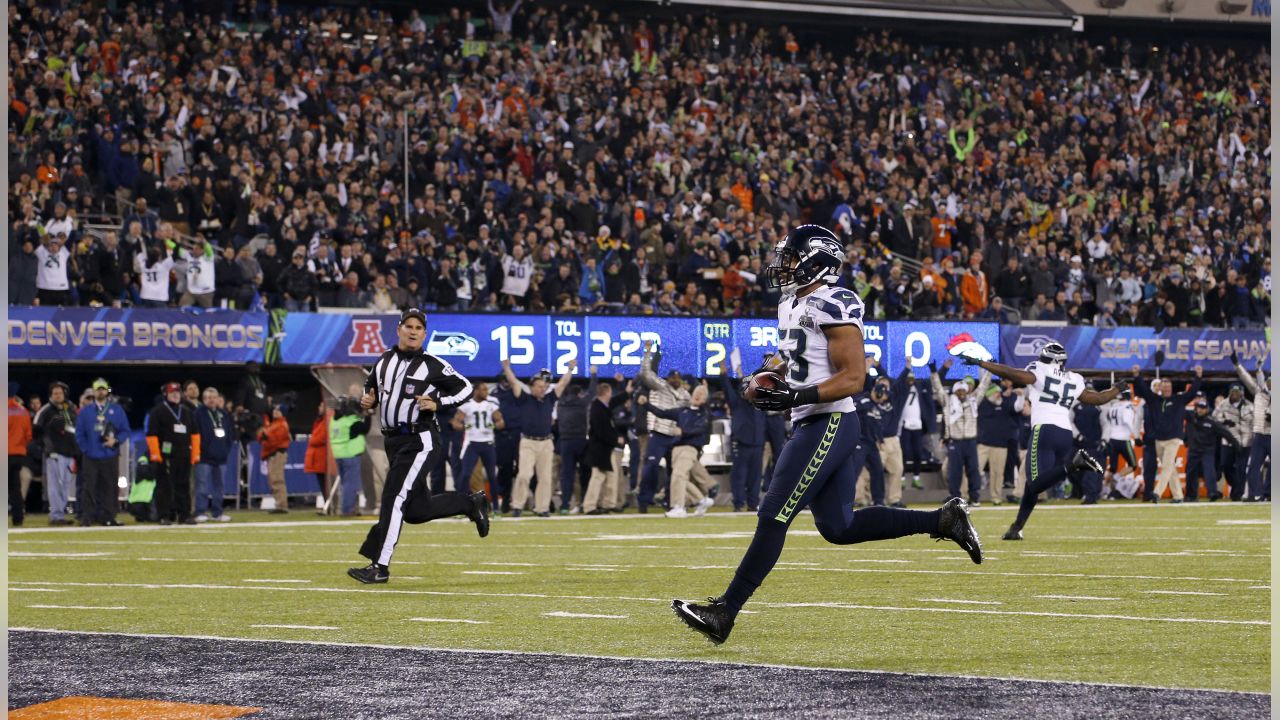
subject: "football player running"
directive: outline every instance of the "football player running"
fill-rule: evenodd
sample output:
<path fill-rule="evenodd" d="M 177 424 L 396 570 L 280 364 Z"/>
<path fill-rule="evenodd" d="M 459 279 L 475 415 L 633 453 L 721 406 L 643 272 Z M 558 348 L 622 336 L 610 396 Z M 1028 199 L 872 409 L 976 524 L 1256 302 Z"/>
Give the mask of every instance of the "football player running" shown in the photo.
<path fill-rule="evenodd" d="M 745 378 L 742 387 L 755 391 L 747 399 L 762 410 L 777 413 L 790 411 L 794 426 L 793 435 L 783 446 L 767 492 L 759 508 L 756 532 L 726 592 L 704 604 L 673 600 L 672 609 L 685 623 L 718 644 L 727 640 L 739 611 L 764 580 L 780 556 L 788 528 L 800 511 L 810 507 L 820 536 L 834 544 L 849 544 L 921 534 L 957 542 L 976 564 L 983 560 L 980 540 L 961 498 L 952 499 L 936 511 L 920 511 L 877 506 L 853 511 L 856 483 L 853 455 L 861 435 L 853 397 L 863 391 L 867 376 L 863 342 L 863 301 L 852 291 L 833 285 L 841 271 L 845 251 L 836 236 L 822 225 L 803 225 L 794 229 L 776 246 L 774 262 L 766 270 L 766 283 L 783 291 L 779 309 L 779 356 L 786 364 L 786 380 L 769 388 Z"/>
<path fill-rule="evenodd" d="M 1082 448 L 1073 452 L 1074 446 L 1070 410 L 1077 403 L 1100 406 L 1119 396 L 1125 385 L 1118 384 L 1103 392 L 1091 390 L 1081 375 L 1066 369 L 1067 352 L 1061 344 L 1052 341 L 1041 349 L 1038 359 L 1022 370 L 998 363 L 961 356 L 967 364 L 976 365 L 999 377 L 1011 380 L 1016 384 L 1031 387 L 1031 418 L 1032 432 L 1028 457 L 1027 479 L 1017 517 L 1004 536 L 1003 540 L 1023 540 L 1022 531 L 1037 502 L 1037 496 L 1070 476 L 1074 482 L 1086 471 L 1103 473 L 1103 466 Z"/>

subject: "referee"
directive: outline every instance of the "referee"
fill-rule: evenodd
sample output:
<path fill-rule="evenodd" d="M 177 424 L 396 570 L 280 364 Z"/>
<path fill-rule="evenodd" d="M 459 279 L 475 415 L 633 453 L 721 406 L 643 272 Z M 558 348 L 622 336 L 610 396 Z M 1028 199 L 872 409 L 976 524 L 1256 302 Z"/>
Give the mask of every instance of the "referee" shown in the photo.
<path fill-rule="evenodd" d="M 446 492 L 432 496 L 426 481 L 434 467 L 445 458 L 435 414 L 439 408 L 459 405 L 472 395 L 472 385 L 446 362 L 423 351 L 426 317 L 422 310 L 411 308 L 402 313 L 397 329 L 398 343 L 379 358 L 367 379 L 361 405 L 366 411 L 378 406 L 390 467 L 384 484 L 379 520 L 370 530 L 359 552 L 371 561 L 367 567 L 348 569 L 348 575 L 362 583 L 386 583 L 389 579 L 389 566 L 407 511 L 414 523 L 463 514 L 476 523 L 480 537 L 486 537 L 489 528 L 488 507 L 484 493 Z"/>

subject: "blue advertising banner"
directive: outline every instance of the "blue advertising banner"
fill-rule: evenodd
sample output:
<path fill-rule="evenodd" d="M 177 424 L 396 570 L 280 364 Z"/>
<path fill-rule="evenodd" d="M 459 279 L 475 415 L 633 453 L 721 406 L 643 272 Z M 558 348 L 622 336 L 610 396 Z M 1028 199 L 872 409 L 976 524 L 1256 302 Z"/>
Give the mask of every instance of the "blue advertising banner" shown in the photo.
<path fill-rule="evenodd" d="M 267 336 L 268 314 L 217 310 L 210 311 L 141 309 L 10 307 L 8 323 L 9 360 L 14 362 L 133 362 L 186 363 L 231 363 L 262 362 Z"/>
<path fill-rule="evenodd" d="M 1230 354 L 1235 351 L 1246 366 L 1252 369 L 1258 359 L 1264 359 L 1264 368 L 1270 369 L 1269 347 L 1270 331 L 1167 328 L 1158 333 L 1151 327 L 1134 327 L 1107 329 L 1078 326 L 1057 327 L 1005 326 L 1001 330 L 1002 362 L 1021 367 L 1036 359 L 1040 349 L 1048 342 L 1057 341 L 1068 351 L 1068 366 L 1073 369 L 1106 370 L 1128 373 L 1135 364 L 1147 371 L 1153 370 L 1155 352 L 1163 351 L 1166 359 L 1161 369 L 1167 372 L 1188 372 L 1200 364 L 1206 372 L 1233 372 Z"/>
<path fill-rule="evenodd" d="M 520 314 L 467 314 L 431 313 L 428 317 L 426 350 L 451 362 L 462 374 L 488 378 L 501 373 L 501 359 L 508 358 L 517 375 L 525 378 L 545 368 L 558 375 L 566 371 L 570 360 L 576 360 L 582 376 L 593 363 L 605 377 L 620 373 L 631 377 L 638 371 L 646 340 L 656 343 L 663 351 L 661 371 L 673 369 L 699 377 L 719 375 L 721 362 L 728 366 L 734 348 L 740 352 L 745 370 L 757 368 L 765 355 L 777 351 L 777 321 L 771 318 L 731 319 L 671 317 L 591 316 L 551 316 Z M 281 361 L 285 364 L 370 364 L 395 342 L 396 315 L 327 315 L 291 314 L 286 318 Z M 999 326 L 994 323 L 946 323 L 874 322 L 866 324 L 865 346 L 868 356 L 879 358 L 888 372 L 895 375 L 910 363 L 922 377 L 930 359 L 940 363 L 949 357 L 947 347 L 958 338 L 978 341 L 998 357 L 1000 346 Z M 953 374 L 974 370 L 956 368 Z"/>

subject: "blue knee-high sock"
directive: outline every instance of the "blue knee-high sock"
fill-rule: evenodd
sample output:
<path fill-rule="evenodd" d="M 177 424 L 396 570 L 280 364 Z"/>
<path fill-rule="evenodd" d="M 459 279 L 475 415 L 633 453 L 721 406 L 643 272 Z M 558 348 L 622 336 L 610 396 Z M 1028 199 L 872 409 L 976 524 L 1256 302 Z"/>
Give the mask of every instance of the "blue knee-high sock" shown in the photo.
<path fill-rule="evenodd" d="M 1066 478 L 1068 474 L 1067 467 L 1059 466 L 1043 474 L 1036 480 L 1026 485 L 1014 525 L 1019 529 L 1023 527 L 1037 504 L 1037 498 L 1040 493 L 1051 488 Z"/>
<path fill-rule="evenodd" d="M 788 526 L 773 519 L 760 518 L 753 539 L 740 563 L 735 575 L 723 597 L 727 605 L 735 615 L 756 590 L 777 562 L 784 544 Z"/>
<path fill-rule="evenodd" d="M 931 511 L 921 511 L 877 506 L 857 510 L 853 514 L 853 522 L 840 534 L 833 537 L 824 534 L 824 538 L 835 544 L 853 544 L 870 541 L 898 538 L 916 534 L 931 533 L 937 532 L 941 510 Z"/>

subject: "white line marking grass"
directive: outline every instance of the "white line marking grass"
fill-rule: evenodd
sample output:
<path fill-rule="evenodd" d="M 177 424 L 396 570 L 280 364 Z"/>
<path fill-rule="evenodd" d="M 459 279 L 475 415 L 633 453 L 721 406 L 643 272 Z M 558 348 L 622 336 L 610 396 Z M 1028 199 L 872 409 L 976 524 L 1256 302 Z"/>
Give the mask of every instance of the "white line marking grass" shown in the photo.
<path fill-rule="evenodd" d="M 37 552 L 11 551 L 7 555 L 16 558 L 92 558 L 109 557 L 114 555 L 114 553 L 106 552 L 67 553 L 47 553 Z"/>
<path fill-rule="evenodd" d="M 1002 605 L 1005 603 L 998 601 L 986 601 L 957 599 L 935 598 L 916 598 L 917 602 L 951 603 L 958 604 L 985 605 Z"/>
<path fill-rule="evenodd" d="M 98 631 L 80 631 L 52 628 L 18 626 L 9 628 L 9 632 L 25 632 L 72 636 L 82 635 L 139 638 L 155 638 L 189 640 L 210 640 L 237 643 L 258 643 L 267 642 L 294 645 L 336 647 L 367 647 L 385 650 L 458 654 L 559 657 L 599 660 L 611 660 L 641 663 L 675 663 L 692 666 L 737 667 L 762 667 L 810 672 L 815 671 L 909 677 L 939 677 L 1012 681 L 1051 685 L 1087 687 L 1147 688 L 1151 689 L 1200 690 L 1237 695 L 1252 695 L 1269 697 L 1269 693 L 1206 688 L 1173 687 L 1150 685 L 1130 685 L 1062 680 L 1052 680 L 1011 676 L 978 676 L 974 675 L 909 673 L 871 669 L 789 665 L 785 664 L 679 658 L 643 657 L 535 651 L 472 649 L 396 645 L 373 643 L 356 643 L 315 640 L 281 639 L 264 640 L 253 638 L 207 635 L 184 635 L 153 633 L 129 633 Z"/>
<path fill-rule="evenodd" d="M 58 593 L 65 592 L 67 591 L 62 589 L 42 588 L 28 588 L 10 587 L 8 592 L 26 592 L 49 593 Z"/>
<path fill-rule="evenodd" d="M 25 607 L 29 608 L 44 609 L 88 610 L 95 610 L 118 611 L 131 609 L 126 606 L 93 606 L 71 605 L 30 604 Z"/>
<path fill-rule="evenodd" d="M 630 616 L 624 615 L 592 614 L 580 613 L 574 613 L 559 611 L 541 614 L 545 617 L 566 618 L 597 619 L 626 619 Z"/>
<path fill-rule="evenodd" d="M 1266 585 L 1256 585 L 1252 586 L 1248 586 L 1248 590 L 1249 589 L 1270 590 L 1272 586 Z"/>
<path fill-rule="evenodd" d="M 488 621 L 482 621 L 467 619 L 437 618 L 417 617 L 406 619 L 413 622 L 434 623 L 469 624 L 477 625 L 482 624 L 492 624 Z"/>
<path fill-rule="evenodd" d="M 1225 596 L 1227 593 L 1192 591 L 1155 590 L 1145 590 L 1144 594 L 1170 595 L 1187 596 Z"/>
<path fill-rule="evenodd" d="M 473 575 L 488 575 L 511 576 L 523 575 L 526 573 L 521 572 L 507 571 L 463 571 L 462 574 Z"/>
<path fill-rule="evenodd" d="M 1113 601 L 1120 600 L 1120 598 L 1095 596 L 1077 595 L 1044 594 L 1046 595 L 1036 595 L 1035 598 L 1048 599 L 1074 600 L 1097 601 Z"/>
<path fill-rule="evenodd" d="M 1269 519 L 1228 519 L 1215 521 L 1217 525 L 1268 525 L 1272 523 Z"/>
<path fill-rule="evenodd" d="M 372 592 L 396 594 L 459 597 L 485 597 L 618 601 L 670 603 L 668 598 L 617 596 L 589 596 L 555 595 L 532 593 L 405 590 L 388 588 L 373 590 L 358 588 L 299 587 L 188 584 L 57 582 L 42 582 L 30 581 L 19 584 L 41 586 L 141 588 L 150 589 L 188 589 L 241 591 L 246 590 L 285 592 L 365 593 Z M 1164 622 L 1271 626 L 1270 620 L 1230 620 L 1199 618 L 1156 617 L 979 609 L 859 605 L 839 603 L 779 603 L 759 602 L 757 606 L 773 608 L 801 607 L 914 612 L 929 612 L 1093 619 L 1106 619 L 1151 622 Z"/>
<path fill-rule="evenodd" d="M 334 626 L 316 626 L 304 625 L 282 624 L 255 624 L 249 626 L 252 628 L 277 629 L 315 630 L 322 631 L 338 630 L 341 628 Z"/>
<path fill-rule="evenodd" d="M 243 579 L 242 582 L 264 583 L 287 584 L 309 584 L 313 581 L 304 579 Z"/>

